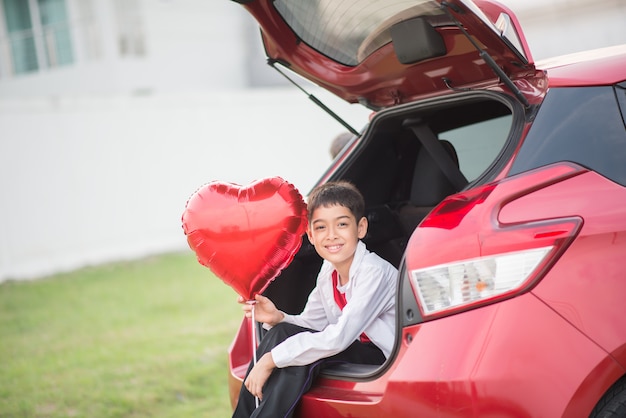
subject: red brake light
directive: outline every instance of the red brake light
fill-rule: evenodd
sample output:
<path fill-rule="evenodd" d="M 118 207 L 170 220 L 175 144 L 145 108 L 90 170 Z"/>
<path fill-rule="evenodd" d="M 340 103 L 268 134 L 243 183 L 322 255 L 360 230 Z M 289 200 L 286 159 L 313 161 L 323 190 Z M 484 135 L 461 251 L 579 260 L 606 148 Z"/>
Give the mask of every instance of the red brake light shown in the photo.
<path fill-rule="evenodd" d="M 421 226 L 426 227 L 435 227 L 451 229 L 459 225 L 461 221 L 472 209 L 476 205 L 483 203 L 495 186 L 494 183 L 483 187 L 471 190 L 467 192 L 454 195 L 445 200 L 445 203 L 436 207 L 422 223 Z"/>
<path fill-rule="evenodd" d="M 568 164 L 552 166 L 526 173 L 449 197 L 430 213 L 419 226 L 412 237 L 407 248 L 406 264 L 411 284 L 424 318 L 429 319 L 450 314 L 508 298 L 528 290 L 536 284 L 578 233 L 582 224 L 582 219 L 575 217 L 533 220 L 511 224 L 504 224 L 498 221 L 498 213 L 507 203 L 534 191 L 584 172 L 582 168 Z"/>

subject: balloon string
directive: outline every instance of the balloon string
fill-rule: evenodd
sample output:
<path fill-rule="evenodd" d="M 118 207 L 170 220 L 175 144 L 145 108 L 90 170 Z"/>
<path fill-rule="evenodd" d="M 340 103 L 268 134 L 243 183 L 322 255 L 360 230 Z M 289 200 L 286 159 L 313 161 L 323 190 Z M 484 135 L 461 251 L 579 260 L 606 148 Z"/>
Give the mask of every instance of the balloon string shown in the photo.
<path fill-rule="evenodd" d="M 251 314 L 251 320 L 252 318 L 251 325 L 252 347 L 253 359 L 253 363 L 255 366 L 257 362 L 256 345 L 256 327 L 255 314 L 255 310 L 256 300 L 247 301 L 247 303 L 252 305 Z M 255 407 L 259 407 L 259 398 L 255 395 Z"/>

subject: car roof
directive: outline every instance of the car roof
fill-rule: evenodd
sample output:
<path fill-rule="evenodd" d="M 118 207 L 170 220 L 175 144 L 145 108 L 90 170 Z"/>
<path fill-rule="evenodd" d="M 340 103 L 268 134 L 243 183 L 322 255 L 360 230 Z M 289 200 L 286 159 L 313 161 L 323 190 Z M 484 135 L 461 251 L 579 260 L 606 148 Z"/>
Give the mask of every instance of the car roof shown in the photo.
<path fill-rule="evenodd" d="M 536 62 L 537 68 L 546 71 L 550 87 L 564 86 L 605 85 L 616 84 L 626 80 L 626 44 L 623 44 L 560 56 Z"/>

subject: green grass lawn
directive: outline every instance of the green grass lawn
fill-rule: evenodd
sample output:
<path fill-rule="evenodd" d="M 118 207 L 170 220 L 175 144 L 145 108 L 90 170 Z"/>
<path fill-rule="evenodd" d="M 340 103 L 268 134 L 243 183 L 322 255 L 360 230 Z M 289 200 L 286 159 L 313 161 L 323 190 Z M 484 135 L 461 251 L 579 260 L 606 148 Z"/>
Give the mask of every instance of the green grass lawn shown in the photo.
<path fill-rule="evenodd" d="M 0 284 L 0 417 L 90 417 L 222 417 L 231 416 L 227 387 L 227 349 L 243 316 L 234 291 L 197 262 L 192 252 L 160 256 L 143 260 L 91 268 L 30 282 L 11 282 Z"/>

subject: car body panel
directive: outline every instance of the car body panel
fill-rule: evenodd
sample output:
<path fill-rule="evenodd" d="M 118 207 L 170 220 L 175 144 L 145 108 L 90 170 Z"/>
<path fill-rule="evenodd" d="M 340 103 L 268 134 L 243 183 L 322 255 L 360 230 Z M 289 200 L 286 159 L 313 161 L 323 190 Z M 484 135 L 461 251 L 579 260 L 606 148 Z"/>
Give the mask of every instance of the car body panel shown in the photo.
<path fill-rule="evenodd" d="M 539 190 L 532 194 L 520 198 L 504 207 L 498 218 L 503 222 L 527 222 L 531 217 L 535 219 L 549 219 L 566 216 L 580 216 L 585 222 L 577 238 L 551 270 L 532 292 L 578 329 L 610 354 L 626 369 L 626 330 L 623 317 L 623 300 L 626 293 L 626 279 L 623 256 L 626 252 L 626 218 L 615 208 L 626 204 L 626 189 L 594 172 L 588 172 L 561 183 Z"/>
<path fill-rule="evenodd" d="M 453 260 L 475 257 L 478 251 L 481 255 L 518 250 L 522 247 L 531 245 L 532 237 L 518 239 L 519 232 L 507 236 L 507 228 L 522 229 L 523 225 L 548 224 L 551 219 L 580 218 L 584 224 L 575 239 L 544 276 L 525 288 L 579 333 L 577 344 L 589 345 L 597 364 L 584 364 L 582 375 L 568 376 L 564 370 L 556 373 L 554 385 L 574 384 L 560 401 L 554 388 L 537 386 L 551 397 L 532 403 L 527 396 L 518 406 L 511 402 L 508 407 L 523 409 L 507 411 L 514 416 L 570 416 L 566 413 L 586 411 L 585 417 L 604 391 L 625 372 L 626 334 L 622 307 L 626 286 L 620 254 L 626 254 L 626 217 L 614 208 L 626 205 L 626 189 L 595 173 L 566 164 L 515 176 L 532 187 L 528 192 L 517 183 L 509 194 L 504 186 L 515 181 L 515 177 L 497 185 L 485 200 L 475 205 L 453 229 L 418 227 L 409 244 L 407 264 L 409 270 L 430 264 L 441 264 Z M 548 361 L 537 370 L 562 367 L 566 369 L 581 364 L 579 358 L 560 362 L 573 341 L 561 347 L 554 341 L 550 345 L 536 347 L 538 356 L 526 366 L 534 368 L 537 362 Z M 548 327 L 546 318 L 533 318 L 531 309 L 520 309 L 524 320 L 530 322 L 536 331 L 529 330 L 526 339 L 541 345 L 552 337 L 537 334 Z M 467 398 L 457 406 L 466 405 L 465 416 L 488 416 L 495 411 L 480 410 L 480 404 L 493 395 L 485 393 Z M 512 377 L 510 371 L 483 383 L 482 388 L 487 391 L 498 390 Z M 523 389 L 519 382 L 491 399 L 495 403 L 503 403 L 516 389 L 527 395 L 535 392 L 529 388 Z M 442 353 L 442 344 L 430 338 L 423 342 L 449 361 L 456 358 L 453 353 Z M 501 308 L 514 306 L 527 295 L 507 295 L 512 298 L 498 304 Z M 523 343 L 509 340 L 501 346 L 514 348 L 516 355 L 525 351 Z M 538 385 L 546 379 L 528 374 L 521 380 Z M 484 354 L 485 358 L 497 358 L 505 353 L 495 351 Z M 505 320 L 517 333 L 518 325 L 512 317 Z M 438 319 L 423 323 L 440 328 L 443 323 Z M 467 326 L 474 332 L 480 331 L 480 321 Z M 467 383 L 474 380 L 473 376 L 465 375 L 458 380 Z M 440 376 L 442 382 L 455 381 L 454 376 Z M 451 396 L 462 396 L 453 392 L 466 389 L 461 387 L 448 390 Z M 489 329 L 500 338 L 506 330 Z M 463 370 L 457 365 L 447 364 L 451 370 Z M 404 376 L 398 380 L 414 381 L 415 377 Z M 454 318 L 470 315 L 470 310 L 454 316 Z M 420 357 L 432 359 L 433 353 L 428 352 Z M 585 361 L 592 355 L 578 353 Z M 465 350 L 459 361 L 467 361 Z M 462 341 L 457 345 L 464 347 L 470 342 Z M 390 378 L 388 391 L 394 392 Z M 455 242 L 454 246 L 445 246 L 446 242 Z M 607 381 L 598 382 L 598 374 Z M 421 369 L 412 367 L 412 374 Z M 435 409 L 423 412 L 428 416 Z M 603 260 L 602 266 L 593 260 Z M 502 232 L 505 239 L 497 238 Z M 419 343 L 414 337 L 412 344 Z"/>
<path fill-rule="evenodd" d="M 388 393 L 400 396 L 389 403 L 401 407 L 400 398 L 413 405 L 414 416 L 468 417 L 505 416 L 542 416 L 549 417 L 562 416 L 580 381 L 584 380 L 589 370 L 604 365 L 607 354 L 534 297 L 527 294 L 517 298 L 457 315 L 425 323 L 416 328 L 410 347 L 412 360 L 429 367 L 407 367 L 412 363 L 406 355 L 401 361 L 408 366 L 397 368 L 404 373 L 396 373 L 389 381 Z M 579 412 L 590 411 L 598 393 L 594 393 Z M 607 379 L 603 386 L 608 386 L 612 381 Z M 408 416 L 404 413 L 390 416 Z M 507 347 L 516 349 L 508 352 Z M 396 382 L 399 387 L 394 391 Z"/>
<path fill-rule="evenodd" d="M 596 49 L 548 59 L 537 62 L 537 68 L 547 70 L 550 87 L 568 86 L 611 85 L 619 83 L 626 80 L 622 68 L 626 68 L 626 44 Z"/>

